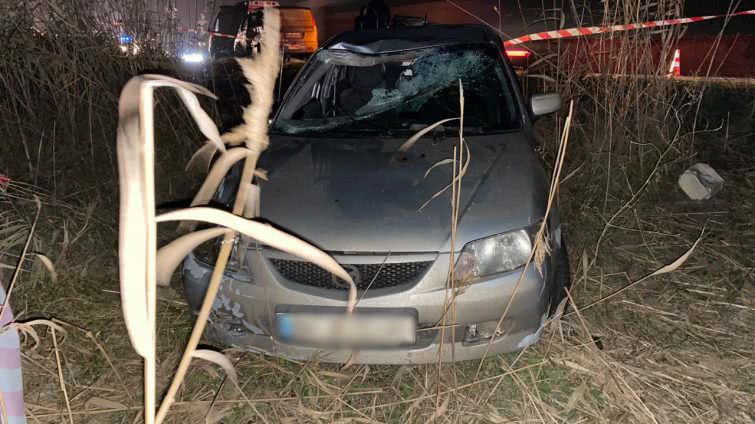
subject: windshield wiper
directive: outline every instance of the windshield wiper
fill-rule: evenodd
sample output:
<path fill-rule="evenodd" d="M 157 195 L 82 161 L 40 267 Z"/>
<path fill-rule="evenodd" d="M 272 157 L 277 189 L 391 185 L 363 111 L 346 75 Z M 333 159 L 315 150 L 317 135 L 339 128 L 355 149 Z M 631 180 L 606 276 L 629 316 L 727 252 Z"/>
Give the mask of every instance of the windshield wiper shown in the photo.
<path fill-rule="evenodd" d="M 373 128 L 338 128 L 345 133 L 364 135 L 389 136 L 393 136 L 393 133 L 389 129 Z"/>

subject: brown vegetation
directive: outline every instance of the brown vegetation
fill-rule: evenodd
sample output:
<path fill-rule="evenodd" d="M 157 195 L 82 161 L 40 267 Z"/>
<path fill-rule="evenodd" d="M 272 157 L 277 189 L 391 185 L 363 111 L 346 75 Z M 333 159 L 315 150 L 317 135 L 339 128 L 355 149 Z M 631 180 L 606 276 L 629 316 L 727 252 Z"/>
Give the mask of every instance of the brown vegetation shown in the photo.
<path fill-rule="evenodd" d="M 315 362 L 299 363 L 231 349 L 225 352 L 235 363 L 242 394 L 212 366 L 194 363 L 166 422 L 358 422 L 651 422 L 752 422 L 753 268 L 755 241 L 751 211 L 755 209 L 752 166 L 753 92 L 729 87 L 681 84 L 667 79 L 601 78 L 561 66 L 559 44 L 521 79 L 528 90 L 556 90 L 576 104 L 558 190 L 558 201 L 570 245 L 573 274 L 570 308 L 549 323 L 540 343 L 521 352 L 446 366 L 354 366 L 346 370 Z M 40 344 L 27 337 L 23 358 L 27 410 L 30 422 L 67 422 L 69 405 L 74 422 L 136 422 L 142 407 L 142 364 L 128 342 L 118 297 L 115 135 L 117 95 L 130 76 L 145 70 L 161 70 L 177 75 L 176 67 L 156 44 L 141 55 L 126 58 L 113 49 L 112 39 L 95 31 L 83 7 L 76 16 L 48 9 L 45 34 L 18 30 L 31 18 L 22 1 L 1 4 L 0 40 L 12 40 L 0 60 L 0 171 L 14 179 L 0 195 L 0 272 L 15 269 L 28 236 L 31 240 L 11 300 L 18 321 L 46 317 L 68 331 L 54 343 L 44 327 L 36 327 Z M 164 95 L 157 102 L 158 142 L 158 200 L 186 197 L 195 184 L 181 169 L 202 139 L 175 97 Z M 158 289 L 158 386 L 169 383 L 193 324 L 178 287 Z M 676 178 L 689 164 L 699 161 L 710 163 L 727 180 L 724 190 L 708 202 L 690 202 L 676 186 Z M 650 32 L 622 33 L 621 49 L 612 59 L 661 76 L 659 65 L 646 57 Z M 606 22 L 673 16 L 678 10 L 676 2 L 657 2 L 639 9 L 635 2 L 619 1 L 605 7 Z M 538 121 L 544 161 L 555 165 L 564 115 Z M 47 8 L 75 7 L 76 0 L 39 3 Z M 48 257 L 57 276 L 54 281 L 44 262 L 30 253 L 40 253 Z M 36 221 L 34 195 L 41 200 L 41 213 Z M 663 269 L 687 253 L 684 264 Z M 664 33 L 670 50 L 676 32 Z M 16 16 L 2 9 L 19 6 Z"/>

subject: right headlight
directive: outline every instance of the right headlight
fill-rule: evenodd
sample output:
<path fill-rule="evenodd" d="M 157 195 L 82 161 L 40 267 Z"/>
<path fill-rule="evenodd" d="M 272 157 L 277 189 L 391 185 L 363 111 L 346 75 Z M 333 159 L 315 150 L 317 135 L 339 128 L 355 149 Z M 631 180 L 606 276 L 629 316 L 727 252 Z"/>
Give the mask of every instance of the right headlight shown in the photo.
<path fill-rule="evenodd" d="M 455 280 L 461 282 L 471 282 L 480 278 L 513 270 L 525 264 L 532 250 L 532 243 L 529 232 L 524 229 L 520 229 L 469 242 L 465 245 L 456 263 L 454 275 Z"/>

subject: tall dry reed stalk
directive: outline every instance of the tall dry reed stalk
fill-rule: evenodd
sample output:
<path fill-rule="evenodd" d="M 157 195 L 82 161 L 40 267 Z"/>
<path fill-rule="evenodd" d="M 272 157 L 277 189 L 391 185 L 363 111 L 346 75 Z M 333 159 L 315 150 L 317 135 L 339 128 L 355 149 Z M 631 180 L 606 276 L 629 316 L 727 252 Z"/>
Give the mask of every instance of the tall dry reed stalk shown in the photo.
<path fill-rule="evenodd" d="M 119 110 L 118 149 L 121 192 L 120 235 L 120 269 L 122 302 L 127 326 L 133 347 L 144 359 L 144 417 L 147 424 L 163 422 L 193 358 L 197 357 L 215 361 L 228 370 L 230 363 L 219 354 L 196 350 L 229 258 L 235 237 L 240 233 L 280 250 L 299 256 L 316 264 L 348 282 L 350 287 L 347 311 L 352 312 L 356 298 L 356 288 L 349 274 L 327 254 L 299 239 L 272 227 L 249 219 L 255 217 L 259 198 L 248 201 L 260 188 L 253 186 L 252 179 L 256 171 L 257 158 L 268 145 L 267 126 L 279 64 L 279 17 L 276 9 L 266 9 L 266 30 L 262 38 L 261 53 L 253 59 L 239 60 L 249 82 L 248 86 L 253 103 L 244 113 L 244 124 L 231 132 L 238 136 L 243 146 L 234 148 L 237 160 L 245 160 L 240 184 L 231 213 L 206 207 L 189 208 L 155 216 L 154 167 L 154 109 L 153 90 L 158 87 L 170 87 L 175 89 L 203 133 L 223 156 L 234 154 L 227 150 L 211 119 L 201 108 L 195 94 L 212 95 L 200 87 L 170 78 L 156 75 L 146 75 L 132 79 L 122 91 Z M 182 257 L 199 244 L 222 234 L 223 241 L 204 300 L 180 363 L 159 409 L 155 415 L 156 375 L 156 287 L 158 275 L 162 278 L 169 276 Z M 186 235 L 161 249 L 162 255 L 156 252 L 156 223 L 191 220 L 215 224 L 219 227 Z M 215 165 L 202 189 L 215 188 L 228 168 L 228 160 L 221 160 Z"/>

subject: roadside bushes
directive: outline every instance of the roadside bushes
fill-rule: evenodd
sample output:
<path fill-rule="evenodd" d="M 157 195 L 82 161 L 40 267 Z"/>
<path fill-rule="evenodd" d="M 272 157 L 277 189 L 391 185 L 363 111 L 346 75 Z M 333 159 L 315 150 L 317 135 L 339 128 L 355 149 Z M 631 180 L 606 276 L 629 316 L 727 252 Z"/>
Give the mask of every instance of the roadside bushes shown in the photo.
<path fill-rule="evenodd" d="M 0 41 L 3 53 L 0 57 L 0 133 L 6 141 L 0 148 L 0 170 L 17 179 L 23 179 L 57 191 L 61 188 L 60 181 L 70 175 L 80 184 L 87 177 L 92 181 L 101 182 L 104 176 L 115 178 L 115 151 L 114 146 L 118 96 L 122 87 L 131 76 L 148 71 L 176 74 L 178 70 L 173 59 L 166 52 L 173 33 L 168 21 L 156 19 L 160 14 L 146 7 L 144 2 L 92 2 L 81 0 L 41 0 L 37 1 L 7 0 L 0 5 Z M 167 102 L 158 111 L 168 115 L 172 124 L 170 138 L 179 139 L 185 119 L 181 108 L 174 112 Z M 121 30 L 133 36 L 138 49 L 136 54 L 121 52 L 116 37 Z"/>

